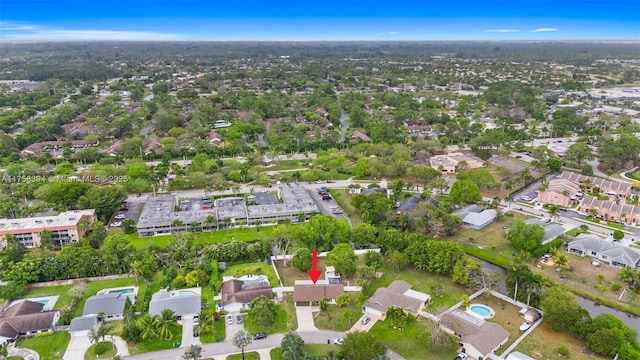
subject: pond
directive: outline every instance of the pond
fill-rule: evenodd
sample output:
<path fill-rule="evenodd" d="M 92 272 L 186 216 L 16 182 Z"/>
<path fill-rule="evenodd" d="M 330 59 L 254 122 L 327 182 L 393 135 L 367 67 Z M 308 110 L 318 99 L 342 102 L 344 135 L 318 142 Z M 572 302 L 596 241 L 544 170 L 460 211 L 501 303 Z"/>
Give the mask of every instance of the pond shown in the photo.
<path fill-rule="evenodd" d="M 608 307 L 603 305 L 599 305 L 592 301 L 582 297 L 576 296 L 578 303 L 586 310 L 587 310 L 591 317 L 595 317 L 601 314 L 607 313 L 615 316 L 621 320 L 631 328 L 635 329 L 638 333 L 638 340 L 640 340 L 640 318 L 634 315 Z"/>

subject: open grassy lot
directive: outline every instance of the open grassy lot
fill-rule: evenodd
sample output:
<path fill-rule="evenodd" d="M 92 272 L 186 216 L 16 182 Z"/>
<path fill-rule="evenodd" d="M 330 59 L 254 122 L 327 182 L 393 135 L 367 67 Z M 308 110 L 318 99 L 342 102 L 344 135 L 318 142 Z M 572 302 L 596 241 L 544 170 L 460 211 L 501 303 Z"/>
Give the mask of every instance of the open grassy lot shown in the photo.
<path fill-rule="evenodd" d="M 428 329 L 427 320 L 423 318 L 419 318 L 418 320 L 412 321 L 405 326 L 402 330 L 393 329 L 391 321 L 377 321 L 370 331 L 375 337 L 384 343 L 388 347 L 408 360 L 422 360 L 426 359 L 443 360 L 449 360 L 454 358 L 458 347 L 457 342 L 452 338 L 449 344 L 438 346 L 434 346 L 431 341 Z"/>
<path fill-rule="evenodd" d="M 425 310 L 429 312 L 445 307 L 450 307 L 459 302 L 462 294 L 472 294 L 471 290 L 465 288 L 453 282 L 450 278 L 429 273 L 425 271 L 419 271 L 412 268 L 407 268 L 402 270 L 396 271 L 386 266 L 382 266 L 378 271 L 383 273 L 382 277 L 374 280 L 369 288 L 372 295 L 378 287 L 387 287 L 393 280 L 402 280 L 406 281 L 412 285 L 412 290 L 423 292 L 432 296 L 432 300 Z M 442 286 L 443 294 L 441 297 L 435 297 L 433 289 L 434 285 Z"/>
<path fill-rule="evenodd" d="M 51 296 L 58 295 L 60 296 L 58 300 L 55 305 L 55 309 L 59 309 L 71 304 L 73 298 L 70 291 L 74 285 L 61 285 L 59 286 L 45 287 L 37 288 L 33 288 L 28 290 L 25 298 L 30 298 L 46 296 Z"/>
<path fill-rule="evenodd" d="M 276 267 L 281 278 L 284 286 L 293 286 L 296 280 L 308 280 L 309 276 L 306 272 L 302 272 L 297 269 L 291 265 L 291 260 L 287 260 L 287 265 L 285 268 L 283 260 L 280 260 L 275 262 Z M 324 270 L 326 258 L 318 258 L 318 269 Z M 324 277 L 324 273 L 321 278 L 322 280 Z"/>
<path fill-rule="evenodd" d="M 205 244 L 229 242 L 235 240 L 248 242 L 268 238 L 270 238 L 274 227 L 264 223 L 259 232 L 254 228 L 239 228 L 226 230 L 199 232 L 195 232 L 195 243 L 199 245 Z M 136 234 L 125 234 L 119 229 L 110 229 L 108 234 L 118 234 L 129 240 L 137 250 L 144 250 L 153 245 L 165 248 L 171 239 L 172 235 L 153 236 L 145 237 L 140 237 Z"/>
<path fill-rule="evenodd" d="M 59 332 L 54 332 L 50 335 L 46 336 L 42 336 L 26 339 L 20 343 L 20 347 L 32 349 L 40 354 L 40 359 L 52 360 L 61 359 L 70 341 L 70 334 L 66 331 L 57 331 Z"/>
<path fill-rule="evenodd" d="M 285 297 L 285 301 L 277 305 L 277 316 L 275 321 L 272 325 L 265 326 L 255 323 L 250 316 L 244 316 L 245 330 L 252 334 L 255 334 L 259 332 L 263 332 L 267 334 L 284 333 L 291 329 L 297 329 L 297 319 L 295 309 L 293 305 L 292 295 L 288 294 Z"/>
<path fill-rule="evenodd" d="M 126 286 L 130 286 L 135 285 L 135 278 L 125 278 L 123 279 L 118 279 L 101 281 L 91 282 L 87 283 L 87 287 L 80 301 L 74 311 L 74 317 L 81 316 L 84 305 L 87 299 L 91 296 L 96 295 L 99 290 L 107 288 L 112 288 Z"/>
<path fill-rule="evenodd" d="M 584 346 L 584 341 L 577 339 L 569 334 L 564 332 L 556 332 L 552 330 L 543 323 L 539 326 L 516 347 L 516 350 L 538 359 L 560 360 L 568 359 L 559 355 L 557 350 L 559 346 L 564 346 L 568 348 L 570 354 L 569 358 L 573 360 L 583 360 L 606 359 L 596 354 L 588 355 L 581 353 Z"/>
<path fill-rule="evenodd" d="M 340 347 L 335 345 L 315 344 L 305 344 L 303 348 L 306 354 L 319 355 L 325 355 L 332 351 L 335 355 L 340 351 Z M 271 360 L 283 360 L 283 357 L 281 348 L 275 348 L 270 351 Z"/>
<path fill-rule="evenodd" d="M 491 163 L 486 163 L 486 167 L 483 168 L 493 175 L 494 179 L 499 182 L 502 179 L 512 174 L 517 173 L 504 167 L 501 167 Z"/>
<path fill-rule="evenodd" d="M 461 228 L 455 236 L 451 237 L 451 239 L 466 245 L 472 245 L 484 249 L 488 249 L 500 252 L 507 252 L 509 257 L 514 250 L 511 246 L 510 242 L 506 239 L 504 226 L 509 226 L 515 221 L 528 219 L 528 217 L 520 213 L 512 212 L 513 216 L 505 217 L 500 221 L 495 222 L 480 230 L 476 230 L 468 228 Z"/>
<path fill-rule="evenodd" d="M 340 207 L 343 209 L 345 215 L 350 219 L 353 226 L 356 226 L 364 222 L 364 221 L 360 213 L 355 207 L 350 204 L 353 195 L 349 193 L 347 189 L 328 189 L 331 194 Z"/>
<path fill-rule="evenodd" d="M 275 162 L 270 166 L 264 166 L 263 168 L 265 172 L 274 171 L 288 170 L 308 167 L 311 160 L 285 160 L 281 161 Z"/>
<path fill-rule="evenodd" d="M 245 360 L 260 360 L 260 355 L 256 352 L 245 352 L 244 357 Z M 243 360 L 243 359 L 241 352 L 240 354 L 236 354 L 227 356 L 226 360 Z"/>
<path fill-rule="evenodd" d="M 224 271 L 224 276 L 230 276 L 239 277 L 245 275 L 265 275 L 267 276 L 272 287 L 279 287 L 280 285 L 273 266 L 269 265 L 265 262 L 256 262 L 252 263 L 242 264 L 230 266 Z"/>
<path fill-rule="evenodd" d="M 336 305 L 329 305 L 328 309 L 326 314 L 315 316 L 314 319 L 315 326 L 319 329 L 333 330 L 338 331 L 345 331 L 350 329 L 350 324 L 351 326 L 362 316 L 361 305 L 356 303 L 356 295 L 353 293 L 349 293 L 351 298 L 351 302 L 349 306 L 341 308 Z M 352 315 L 351 321 L 343 321 L 342 314 L 347 311 L 350 311 Z"/>
<path fill-rule="evenodd" d="M 170 340 L 162 339 L 156 339 L 152 341 L 144 341 L 133 346 L 128 347 L 131 355 L 136 354 L 149 352 L 168 349 L 175 348 L 178 342 L 180 342 L 182 338 L 182 325 L 171 326 L 171 332 L 172 336 Z"/>

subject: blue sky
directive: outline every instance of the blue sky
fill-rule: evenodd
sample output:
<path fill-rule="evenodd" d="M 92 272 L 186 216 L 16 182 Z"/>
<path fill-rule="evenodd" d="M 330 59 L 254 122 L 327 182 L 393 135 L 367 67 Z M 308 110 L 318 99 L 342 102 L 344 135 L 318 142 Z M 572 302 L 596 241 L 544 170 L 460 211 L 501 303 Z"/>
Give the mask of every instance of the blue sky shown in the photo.
<path fill-rule="evenodd" d="M 640 40 L 640 0 L 538 0 L 534 1 L 514 0 L 323 0 L 133 0 L 0 0 L 0 41 L 27 40 L 291 40 L 295 41 L 318 40 L 578 40 L 605 39 Z"/>

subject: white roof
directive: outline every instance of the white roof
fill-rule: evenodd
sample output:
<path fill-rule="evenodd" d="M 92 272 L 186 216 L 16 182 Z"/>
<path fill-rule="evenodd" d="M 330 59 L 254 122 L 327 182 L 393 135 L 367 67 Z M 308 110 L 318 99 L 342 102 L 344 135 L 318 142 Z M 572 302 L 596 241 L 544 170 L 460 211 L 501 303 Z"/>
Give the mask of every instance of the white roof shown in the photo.
<path fill-rule="evenodd" d="M 427 294 L 413 290 L 410 289 L 403 293 L 403 295 L 416 299 L 417 299 L 423 302 L 426 302 L 431 300 L 431 296 Z"/>
<path fill-rule="evenodd" d="M 95 212 L 94 208 L 85 210 L 77 210 L 64 212 L 54 216 L 47 216 L 12 219 L 0 219 L 0 234 L 14 231 L 35 229 L 39 231 L 44 228 L 71 226 L 77 225 L 83 216 L 93 216 Z"/>

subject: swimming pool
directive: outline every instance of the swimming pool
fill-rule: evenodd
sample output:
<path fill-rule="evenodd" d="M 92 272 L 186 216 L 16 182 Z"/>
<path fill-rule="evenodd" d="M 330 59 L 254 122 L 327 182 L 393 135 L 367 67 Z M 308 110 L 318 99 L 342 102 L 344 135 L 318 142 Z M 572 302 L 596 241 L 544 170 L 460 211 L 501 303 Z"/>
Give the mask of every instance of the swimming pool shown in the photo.
<path fill-rule="evenodd" d="M 42 300 L 37 300 L 34 302 L 39 303 L 45 306 L 49 303 L 49 300 L 47 299 L 40 299 Z"/>
<path fill-rule="evenodd" d="M 193 296 L 198 295 L 194 292 L 190 291 L 178 291 L 178 296 Z"/>
<path fill-rule="evenodd" d="M 122 289 L 109 290 L 108 292 L 110 294 L 129 294 L 134 292 L 134 288 L 124 288 Z"/>
<path fill-rule="evenodd" d="M 244 275 L 240 277 L 239 280 L 244 281 L 268 281 L 268 280 L 267 276 L 263 275 Z"/>
<path fill-rule="evenodd" d="M 495 314 L 494 310 L 488 306 L 480 304 L 473 304 L 469 306 L 468 311 L 472 314 L 484 319 L 488 319 L 493 317 Z"/>

